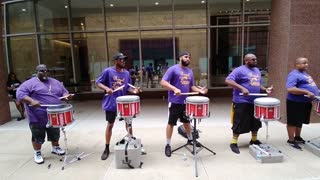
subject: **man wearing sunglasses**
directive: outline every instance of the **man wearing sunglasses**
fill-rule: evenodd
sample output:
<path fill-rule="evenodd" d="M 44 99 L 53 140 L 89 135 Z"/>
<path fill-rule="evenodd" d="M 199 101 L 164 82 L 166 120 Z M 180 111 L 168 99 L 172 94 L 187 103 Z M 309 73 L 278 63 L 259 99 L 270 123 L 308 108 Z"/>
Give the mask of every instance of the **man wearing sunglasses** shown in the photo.
<path fill-rule="evenodd" d="M 208 90 L 205 88 L 201 89 L 195 86 L 194 82 L 194 78 L 192 70 L 188 67 L 190 63 L 191 59 L 191 54 L 186 51 L 182 51 L 179 55 L 179 64 L 174 65 L 169 68 L 164 75 L 160 83 L 162 86 L 168 90 L 169 114 L 169 118 L 168 123 L 166 129 L 166 135 L 165 156 L 170 157 L 172 152 L 171 149 L 171 138 L 173 133 L 173 129 L 176 125 L 179 118 L 181 123 L 182 122 L 187 134 L 188 139 L 188 143 L 191 144 L 192 142 L 192 137 L 191 133 L 190 122 L 185 114 L 185 101 L 187 97 L 186 95 L 181 95 L 181 93 L 198 92 L 202 94 L 206 94 Z"/>
<path fill-rule="evenodd" d="M 70 95 L 61 82 L 53 78 L 48 77 L 47 67 L 43 64 L 39 64 L 36 68 L 37 75 L 21 84 L 17 91 L 17 99 L 25 103 L 25 107 L 29 121 L 29 126 L 31 131 L 32 137 L 32 144 L 34 151 L 34 161 L 38 164 L 44 163 L 44 159 L 41 153 L 41 147 L 45 140 L 45 136 L 47 135 L 49 141 L 51 141 L 52 147 L 52 153 L 59 155 L 64 155 L 65 151 L 59 147 L 60 130 L 59 128 L 47 127 L 48 122 L 48 118 L 46 108 L 41 106 L 42 104 L 49 105 L 54 105 L 63 103 L 59 98 L 63 96 L 67 99 L 71 99 L 72 95 Z"/>

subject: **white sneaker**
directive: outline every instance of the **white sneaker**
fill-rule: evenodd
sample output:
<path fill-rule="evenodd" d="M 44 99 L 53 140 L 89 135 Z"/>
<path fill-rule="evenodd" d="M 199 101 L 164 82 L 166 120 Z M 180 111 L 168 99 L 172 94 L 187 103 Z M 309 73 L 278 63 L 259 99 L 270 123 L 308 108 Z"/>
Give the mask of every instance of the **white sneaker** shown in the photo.
<path fill-rule="evenodd" d="M 54 154 L 58 154 L 57 155 L 61 156 L 65 154 L 65 151 L 58 146 L 54 146 L 56 147 L 52 147 L 52 151 L 50 151 Z"/>
<path fill-rule="evenodd" d="M 37 164 L 41 164 L 44 163 L 44 160 L 42 156 L 40 151 L 36 152 L 34 154 L 34 160 Z"/>

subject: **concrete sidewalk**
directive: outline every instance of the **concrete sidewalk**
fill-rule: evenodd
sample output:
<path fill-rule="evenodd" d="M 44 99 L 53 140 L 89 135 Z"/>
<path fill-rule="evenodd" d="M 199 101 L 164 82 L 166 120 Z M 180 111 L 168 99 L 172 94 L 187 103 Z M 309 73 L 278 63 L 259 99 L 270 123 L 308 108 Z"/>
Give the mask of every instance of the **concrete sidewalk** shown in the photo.
<path fill-rule="evenodd" d="M 306 150 L 299 151 L 286 144 L 287 138 L 286 125 L 279 122 L 269 122 L 269 138 L 268 143 L 273 145 L 284 153 L 284 159 L 283 163 L 263 164 L 256 161 L 249 153 L 248 143 L 251 137 L 250 133 L 239 137 L 240 154 L 235 154 L 230 150 L 229 145 L 232 135 L 230 120 L 230 98 L 217 98 L 210 100 L 210 107 L 211 117 L 203 120 L 197 126 L 201 131 L 199 142 L 218 153 L 213 155 L 204 149 L 198 154 L 198 165 L 199 177 L 195 179 L 195 169 L 193 156 L 185 149 L 178 150 L 169 158 L 164 155 L 165 135 L 165 130 L 167 122 L 167 102 L 162 100 L 141 100 L 141 115 L 133 120 L 134 135 L 141 139 L 147 154 L 141 159 L 144 163 L 142 169 L 115 169 L 113 148 L 115 143 L 125 135 L 124 122 L 116 122 L 113 133 L 110 157 L 105 161 L 99 160 L 104 147 L 104 134 L 106 123 L 104 114 L 101 108 L 101 101 L 81 101 L 72 102 L 75 112 L 76 122 L 66 127 L 69 151 L 70 154 L 77 154 L 81 152 L 93 153 L 80 161 L 67 165 L 64 170 L 60 170 L 63 164 L 58 156 L 51 154 L 51 146 L 48 141 L 43 145 L 42 152 L 46 163 L 39 165 L 33 162 L 33 152 L 30 140 L 31 136 L 27 120 L 17 121 L 18 113 L 13 104 L 10 104 L 13 120 L 10 122 L 0 126 L 0 146 L 0 179 L 69 179 L 83 179 L 94 180 L 98 179 L 117 180 L 129 179 L 134 180 L 180 180 L 199 179 L 204 180 L 235 179 L 239 180 L 258 179 L 320 179 L 320 158 Z M 320 124 L 305 125 L 301 136 L 307 140 L 320 137 Z M 172 141 L 172 149 L 182 145 L 187 141 L 179 135 L 175 129 Z M 265 124 L 259 132 L 259 139 L 264 143 L 266 130 Z M 62 137 L 60 141 L 61 147 L 65 147 Z M 187 159 L 183 158 L 185 153 Z"/>

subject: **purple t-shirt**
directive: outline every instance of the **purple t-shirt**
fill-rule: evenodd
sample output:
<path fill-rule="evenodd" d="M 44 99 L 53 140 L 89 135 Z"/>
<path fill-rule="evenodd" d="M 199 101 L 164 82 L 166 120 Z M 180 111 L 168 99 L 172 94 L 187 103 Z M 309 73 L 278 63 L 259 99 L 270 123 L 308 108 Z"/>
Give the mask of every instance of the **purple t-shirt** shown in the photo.
<path fill-rule="evenodd" d="M 64 95 L 69 93 L 62 84 L 61 82 L 55 79 L 51 78 L 48 77 L 47 81 L 42 82 L 36 77 L 34 77 L 26 81 L 18 88 L 17 93 L 17 98 L 20 102 L 24 97 L 28 96 L 40 102 L 40 104 L 52 104 L 50 105 L 58 104 L 62 104 L 62 101 L 58 98 L 63 96 Z M 38 125 L 40 126 L 44 126 L 46 125 L 48 121 L 46 107 L 33 107 L 26 104 L 25 103 L 25 108 L 27 113 L 30 124 Z"/>
<path fill-rule="evenodd" d="M 244 87 L 250 92 L 248 93 L 260 93 L 261 79 L 261 73 L 258 68 L 254 67 L 255 68 L 248 68 L 247 65 L 243 65 L 238 67 L 231 72 L 226 79 L 228 80 L 232 80 Z M 253 103 L 255 98 L 257 98 L 254 96 L 241 96 L 238 94 L 242 92 L 234 87 L 233 92 L 233 102 L 238 103 Z"/>
<path fill-rule="evenodd" d="M 319 94 L 319 90 L 317 86 L 311 76 L 306 72 L 305 71 L 301 72 L 300 71 L 295 69 L 296 70 L 292 70 L 288 75 L 286 84 L 286 88 L 290 88 L 295 87 L 310 91 L 311 92 L 315 94 L 315 96 L 318 96 Z M 298 102 L 310 102 L 313 100 L 307 97 L 304 97 L 304 95 L 296 95 L 289 93 L 287 95 L 287 99 Z"/>
<path fill-rule="evenodd" d="M 181 90 L 182 93 L 185 93 L 190 92 L 191 88 L 194 84 L 194 78 L 193 73 L 191 69 L 187 67 L 183 67 L 183 68 L 178 64 L 172 66 L 167 70 L 162 79 L 168 82 L 172 85 Z M 172 103 L 179 104 L 185 104 L 186 95 L 176 96 L 175 96 L 173 91 L 168 91 L 168 101 Z"/>
<path fill-rule="evenodd" d="M 113 66 L 103 70 L 103 71 L 100 75 L 96 80 L 96 84 L 100 83 L 114 90 L 119 87 L 123 85 L 125 85 L 123 89 L 115 92 L 113 94 L 109 95 L 103 97 L 102 104 L 102 108 L 106 111 L 117 111 L 116 100 L 117 97 L 122 96 L 127 94 L 127 91 L 129 87 L 128 84 L 129 82 L 131 85 L 131 80 L 130 75 L 128 71 L 124 69 L 123 72 L 117 72 L 115 67 Z"/>

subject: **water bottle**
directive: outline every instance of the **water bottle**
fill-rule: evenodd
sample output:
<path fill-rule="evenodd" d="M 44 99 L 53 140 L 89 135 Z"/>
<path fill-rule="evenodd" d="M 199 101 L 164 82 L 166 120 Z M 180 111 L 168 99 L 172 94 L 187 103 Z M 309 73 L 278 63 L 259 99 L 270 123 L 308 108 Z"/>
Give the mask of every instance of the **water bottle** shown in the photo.
<path fill-rule="evenodd" d="M 187 159 L 187 157 L 185 153 L 183 153 L 183 158 L 182 156 L 183 161 L 186 161 Z"/>

